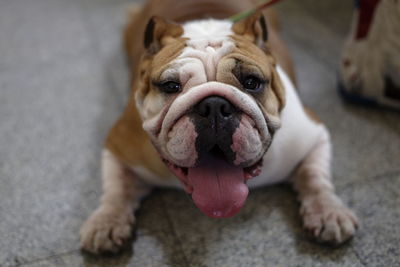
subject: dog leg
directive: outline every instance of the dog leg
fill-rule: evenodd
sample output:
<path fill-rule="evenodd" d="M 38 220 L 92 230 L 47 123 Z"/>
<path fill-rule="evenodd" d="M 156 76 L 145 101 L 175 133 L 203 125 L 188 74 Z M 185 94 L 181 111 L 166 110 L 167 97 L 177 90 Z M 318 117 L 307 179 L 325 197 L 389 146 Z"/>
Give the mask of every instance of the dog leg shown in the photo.
<path fill-rule="evenodd" d="M 81 246 L 83 249 L 93 253 L 108 252 L 117 252 L 131 236 L 134 219 L 133 211 L 139 207 L 140 199 L 149 192 L 149 188 L 144 185 L 140 180 L 107 150 L 104 150 L 102 157 L 103 187 L 103 194 L 101 200 L 101 205 L 95 210 L 82 227 L 80 232 L 81 240 Z"/>
<path fill-rule="evenodd" d="M 354 213 L 346 207 L 335 193 L 333 184 L 331 182 L 331 172 L 330 168 L 331 154 L 331 147 L 329 134 L 326 128 L 324 127 L 317 144 L 310 153 L 304 160 L 298 168 L 292 181 L 294 188 L 298 193 L 298 198 L 301 204 L 300 213 L 302 217 L 304 228 L 318 241 L 337 245 L 344 242 L 352 237 L 358 227 L 358 220 Z"/>

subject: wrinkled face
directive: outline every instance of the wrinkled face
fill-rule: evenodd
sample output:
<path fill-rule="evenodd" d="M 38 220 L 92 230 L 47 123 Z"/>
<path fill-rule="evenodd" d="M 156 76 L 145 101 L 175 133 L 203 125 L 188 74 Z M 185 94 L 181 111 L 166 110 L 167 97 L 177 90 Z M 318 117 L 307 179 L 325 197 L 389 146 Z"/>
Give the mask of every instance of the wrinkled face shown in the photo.
<path fill-rule="evenodd" d="M 274 133 L 280 125 L 279 113 L 284 103 L 282 88 L 277 74 L 274 68 L 274 61 L 263 42 L 258 41 L 265 34 L 262 27 L 257 28 L 258 19 L 233 25 L 228 21 L 207 20 L 188 23 L 182 26 L 170 25 L 158 20 L 147 30 L 147 45 L 150 52 L 142 60 L 140 75 L 135 94 L 137 106 L 143 120 L 143 127 L 148 134 L 161 157 L 171 170 L 181 181 L 199 209 L 210 217 L 227 217 L 235 215 L 244 204 L 248 193 L 246 180 L 260 174 L 262 158 L 270 145 Z M 157 23 L 164 23 L 161 27 L 164 31 L 153 39 L 157 27 Z"/>

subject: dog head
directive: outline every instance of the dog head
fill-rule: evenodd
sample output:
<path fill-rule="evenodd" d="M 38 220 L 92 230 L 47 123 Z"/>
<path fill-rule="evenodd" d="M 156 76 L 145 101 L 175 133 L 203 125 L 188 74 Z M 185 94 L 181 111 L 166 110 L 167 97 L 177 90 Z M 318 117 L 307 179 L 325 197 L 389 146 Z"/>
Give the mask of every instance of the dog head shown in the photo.
<path fill-rule="evenodd" d="M 209 20 L 190 22 L 183 25 L 174 24 L 158 17 L 153 17 L 148 24 L 145 34 L 145 46 L 147 50 L 141 61 L 135 95 L 136 104 L 143 121 L 143 126 L 163 160 L 184 185 L 197 207 L 207 215 L 213 217 L 229 217 L 237 213 L 244 204 L 248 193 L 246 180 L 258 175 L 261 170 L 262 159 L 272 140 L 274 133 L 280 126 L 280 112 L 284 105 L 284 94 L 279 77 L 275 69 L 275 61 L 268 48 L 266 23 L 263 16 L 258 13 L 235 24 L 226 20 Z"/>

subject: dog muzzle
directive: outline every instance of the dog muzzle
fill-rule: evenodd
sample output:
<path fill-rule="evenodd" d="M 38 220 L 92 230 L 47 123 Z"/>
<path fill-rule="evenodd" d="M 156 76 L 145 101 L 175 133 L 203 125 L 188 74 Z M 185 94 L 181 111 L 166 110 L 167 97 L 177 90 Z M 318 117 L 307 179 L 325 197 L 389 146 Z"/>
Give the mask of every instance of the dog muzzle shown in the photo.
<path fill-rule="evenodd" d="M 267 120 L 255 101 L 251 96 L 230 85 L 216 82 L 210 82 L 188 89 L 176 98 L 165 113 L 164 117 L 158 119 L 161 123 L 158 127 L 144 124 L 145 129 L 159 135 L 153 135 L 153 141 L 165 162 L 171 170 L 180 180 L 198 208 L 207 215 L 211 217 L 229 217 L 235 215 L 244 204 L 248 194 L 247 180 L 260 174 L 262 158 L 270 144 L 271 138 L 267 125 Z"/>

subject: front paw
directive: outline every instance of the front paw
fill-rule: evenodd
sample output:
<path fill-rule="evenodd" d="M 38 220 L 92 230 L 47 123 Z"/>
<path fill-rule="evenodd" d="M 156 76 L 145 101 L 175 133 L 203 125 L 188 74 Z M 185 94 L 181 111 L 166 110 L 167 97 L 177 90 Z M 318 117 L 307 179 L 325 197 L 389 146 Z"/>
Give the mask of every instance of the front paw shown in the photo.
<path fill-rule="evenodd" d="M 112 211 L 100 207 L 91 215 L 83 225 L 80 232 L 81 247 L 82 249 L 92 253 L 112 252 L 114 253 L 119 251 L 123 247 L 125 243 L 131 236 L 134 219 L 132 212 L 128 211 L 118 212 L 114 210 Z"/>
<path fill-rule="evenodd" d="M 350 239 L 355 233 L 359 225 L 358 220 L 354 213 L 343 204 L 337 196 L 333 195 L 326 196 L 319 196 L 311 197 L 303 201 L 300 213 L 302 215 L 304 228 L 308 231 L 313 238 L 320 242 L 334 245 L 338 245 Z"/>

